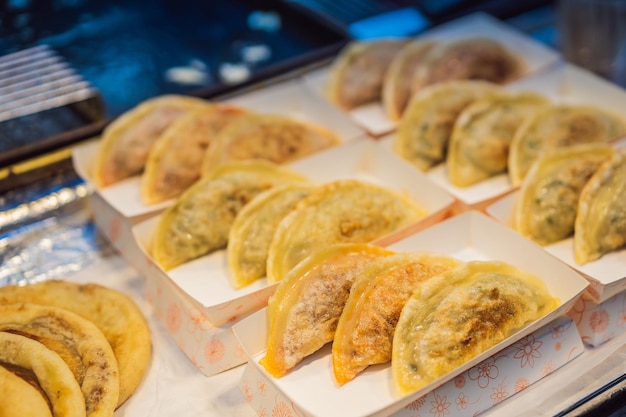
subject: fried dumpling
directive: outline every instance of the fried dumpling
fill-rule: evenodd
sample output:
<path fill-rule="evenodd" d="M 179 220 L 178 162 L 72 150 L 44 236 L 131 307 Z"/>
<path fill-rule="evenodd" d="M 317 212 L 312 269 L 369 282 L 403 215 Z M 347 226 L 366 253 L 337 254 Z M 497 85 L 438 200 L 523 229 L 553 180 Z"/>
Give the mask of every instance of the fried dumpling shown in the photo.
<path fill-rule="evenodd" d="M 498 94 L 475 102 L 464 109 L 459 116 L 454 126 L 450 140 L 446 162 L 450 182 L 455 186 L 466 187 L 507 171 L 509 147 L 515 133 L 525 120 L 529 118 L 544 105 L 549 103 L 547 99 L 537 94 L 527 92 L 514 94 Z"/>
<path fill-rule="evenodd" d="M 176 95 L 164 95 L 145 101 L 120 116 L 104 129 L 101 139 L 101 143 L 96 157 L 94 169 L 92 173 L 95 184 L 101 187 L 107 186 L 132 176 L 140 174 L 143 170 L 150 151 L 155 141 L 167 127 L 179 117 L 190 111 L 203 108 L 207 105 L 207 101 L 191 97 Z"/>
<path fill-rule="evenodd" d="M 417 284 L 459 265 L 461 261 L 442 255 L 421 252 L 417 253 L 399 253 L 393 256 L 377 259 L 372 262 L 359 274 L 352 287 L 347 301 L 337 325 L 332 347 L 332 360 L 335 379 L 340 386 L 347 383 L 370 365 L 389 362 L 391 358 L 393 337 L 396 325 L 402 309 Z"/>
<path fill-rule="evenodd" d="M 28 303 L 14 303 L 0 306 L 0 331 L 16 333 L 37 341 L 58 354 L 67 364 L 79 385 L 83 394 L 88 417 L 111 417 L 118 403 L 119 389 L 119 368 L 111 347 L 104 335 L 93 323 L 65 309 Z"/>
<path fill-rule="evenodd" d="M 203 175 L 206 175 L 223 163 L 235 160 L 261 159 L 280 164 L 296 160 L 321 150 L 340 144 L 340 139 L 329 130 L 316 124 L 299 120 L 286 116 L 274 114 L 255 114 L 251 113 L 238 118 L 234 123 L 230 124 L 219 133 L 205 153 L 202 168 Z"/>
<path fill-rule="evenodd" d="M 391 62 L 397 53 L 406 45 L 407 41 L 403 39 L 380 39 L 382 40 L 353 41 L 344 48 L 332 63 L 325 88 L 325 94 L 330 102 L 345 110 L 349 110 L 367 103 L 379 100 L 381 96 L 384 76 Z"/>
<path fill-rule="evenodd" d="M 137 305 L 129 296 L 111 288 L 94 283 L 82 284 L 59 280 L 48 280 L 27 285 L 9 285 L 0 287 L 0 305 L 27 302 L 66 309 L 94 323 L 102 332 L 111 346 L 119 367 L 120 382 L 118 406 L 127 400 L 137 388 L 150 364 L 152 350 L 150 329 L 143 314 Z"/>
<path fill-rule="evenodd" d="M 267 265 L 267 278 L 269 283 L 279 282 L 299 262 L 321 246 L 337 243 L 367 243 L 417 221 L 426 215 L 426 211 L 406 196 L 380 185 L 355 179 L 343 179 L 318 186 L 315 191 L 304 199 L 280 222 L 270 246 Z"/>
<path fill-rule="evenodd" d="M 521 234 L 542 245 L 553 243 L 569 237 L 574 233 L 574 227 L 580 194 L 586 183 L 604 161 L 608 160 L 613 153 L 613 149 L 608 144 L 592 143 L 557 149 L 553 152 L 540 156 L 535 162 L 524 180 L 516 197 L 514 212 L 514 227 Z"/>
<path fill-rule="evenodd" d="M 415 39 L 404 46 L 393 58 L 384 76 L 382 90 L 382 103 L 387 115 L 390 119 L 395 121 L 400 120 L 411 95 L 411 88 L 410 81 L 413 75 L 427 54 L 437 43 L 430 40 Z"/>
<path fill-rule="evenodd" d="M 259 362 L 272 376 L 279 377 L 285 375 L 305 358 L 333 340 L 338 321 L 355 279 L 370 263 L 379 258 L 392 256 L 395 252 L 373 245 L 362 243 L 341 243 L 323 246 L 292 269 L 278 285 L 268 304 L 269 327 L 267 352 Z"/>
<path fill-rule="evenodd" d="M 552 296 L 541 279 L 512 265 L 497 261 L 471 261 L 419 284 L 401 312 L 394 337 L 392 351 L 392 378 L 399 391 L 406 394 L 420 389 L 464 364 L 505 339 L 528 324 L 546 315 L 559 305 L 559 300 Z"/>
<path fill-rule="evenodd" d="M 157 264 L 166 270 L 226 246 L 230 228 L 237 214 L 253 197 L 275 185 L 308 181 L 305 177 L 290 170 L 267 161 L 254 160 L 256 161 L 239 161 L 226 164 L 217 169 L 209 176 L 202 178 L 184 192 L 172 206 L 165 210 L 156 228 L 151 244 L 151 254 Z"/>
<path fill-rule="evenodd" d="M 575 261 L 581 265 L 598 259 L 609 252 L 626 246 L 626 148 L 619 148 L 610 159 L 604 162 L 583 188 L 579 199 L 578 212 L 575 222 L 574 243 Z"/>
<path fill-rule="evenodd" d="M 76 417 L 86 417 L 85 399 L 77 382 L 69 367 L 58 354 L 41 343 L 26 336 L 0 331 L 0 363 L 5 364 L 21 374 L 33 374 L 34 386 L 40 387 L 43 394 L 50 405 L 53 416 Z"/>
<path fill-rule="evenodd" d="M 516 54 L 495 40 L 484 38 L 469 38 L 447 43 L 441 43 L 431 50 L 418 70 L 414 73 L 411 83 L 411 93 L 415 94 L 425 87 L 429 85 L 452 80 L 482 80 L 498 84 L 504 84 L 517 78 L 525 71 L 525 64 Z"/>
<path fill-rule="evenodd" d="M 0 364 L 0 398 L 3 398 L 0 402 L 0 416 L 7 417 L 52 417 L 51 410 L 46 401 L 45 396 L 41 394 L 39 390 L 33 386 L 25 379 L 10 371 Z"/>
<path fill-rule="evenodd" d="M 508 170 L 512 184 L 520 185 L 531 166 L 541 153 L 561 147 L 565 147 L 583 143 L 602 142 L 606 143 L 618 138 L 626 133 L 626 122 L 620 117 L 608 111 L 597 107 L 578 105 L 559 104 L 551 106 L 537 113 L 523 124 L 516 133 L 512 141 L 509 153 Z"/>
<path fill-rule="evenodd" d="M 279 222 L 292 210 L 298 202 L 309 194 L 316 187 L 311 184 L 289 184 L 275 187 L 258 195 L 238 213 L 231 227 L 227 245 L 227 259 L 229 267 L 229 277 L 233 286 L 237 288 L 241 288 L 265 276 L 268 253 L 272 238 Z"/>
<path fill-rule="evenodd" d="M 396 134 L 393 140 L 393 149 L 400 156 L 421 170 L 426 171 L 445 160 L 449 142 L 455 122 L 463 109 L 475 101 L 496 93 L 498 89 L 495 85 L 482 81 L 451 81 L 430 86 L 412 97 L 399 124 Z"/>
<path fill-rule="evenodd" d="M 212 141 L 223 128 L 245 112 L 242 108 L 216 103 L 199 110 L 192 111 L 178 118 L 156 139 L 149 153 L 141 180 L 141 197 L 143 202 L 148 205 L 164 201 L 178 196 L 201 176 L 201 168 L 204 156 Z"/>

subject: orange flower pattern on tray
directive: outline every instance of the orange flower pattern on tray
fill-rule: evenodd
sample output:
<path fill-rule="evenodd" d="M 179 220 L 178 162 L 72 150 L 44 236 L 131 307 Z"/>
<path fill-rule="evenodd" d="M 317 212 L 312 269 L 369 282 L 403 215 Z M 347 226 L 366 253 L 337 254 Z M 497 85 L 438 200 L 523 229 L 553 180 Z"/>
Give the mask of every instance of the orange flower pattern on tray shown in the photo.
<path fill-rule="evenodd" d="M 468 377 L 472 380 L 477 382 L 478 386 L 482 388 L 486 388 L 489 384 L 491 379 L 496 379 L 499 374 L 499 368 L 495 364 L 495 359 L 491 357 L 471 368 L 468 372 Z"/>
<path fill-rule="evenodd" d="M 206 343 L 204 351 L 205 358 L 207 362 L 213 364 L 219 362 L 224 358 L 225 352 L 225 348 L 224 344 L 221 340 L 217 339 L 212 339 Z"/>
<path fill-rule="evenodd" d="M 291 408 L 283 401 L 279 401 L 275 406 L 273 410 L 272 411 L 272 417 L 293 417 L 294 415 Z"/>
<path fill-rule="evenodd" d="M 543 342 L 539 340 L 536 340 L 535 336 L 532 334 L 523 338 L 515 344 L 517 350 L 513 357 L 516 359 L 520 359 L 520 365 L 523 369 L 526 365 L 533 369 L 535 363 L 535 359 L 541 358 L 542 356 L 540 349 L 543 344 Z"/>
<path fill-rule="evenodd" d="M 529 379 L 525 377 L 522 377 L 516 380 L 514 387 L 514 392 L 516 393 L 521 391 L 526 388 L 530 385 L 530 383 Z"/>
<path fill-rule="evenodd" d="M 450 409 L 451 403 L 447 400 L 447 396 L 441 396 L 435 393 L 435 397 L 431 404 L 432 408 L 430 410 L 431 414 L 436 417 L 442 417 L 450 413 Z"/>
<path fill-rule="evenodd" d="M 492 393 L 490 397 L 494 405 L 508 398 L 509 394 L 507 390 L 506 385 L 505 386 L 503 382 L 499 384 L 492 388 Z"/>
<path fill-rule="evenodd" d="M 602 333 L 608 328 L 610 321 L 609 315 L 605 309 L 600 309 L 594 312 L 593 312 L 590 319 L 590 323 L 591 329 L 595 334 Z"/>

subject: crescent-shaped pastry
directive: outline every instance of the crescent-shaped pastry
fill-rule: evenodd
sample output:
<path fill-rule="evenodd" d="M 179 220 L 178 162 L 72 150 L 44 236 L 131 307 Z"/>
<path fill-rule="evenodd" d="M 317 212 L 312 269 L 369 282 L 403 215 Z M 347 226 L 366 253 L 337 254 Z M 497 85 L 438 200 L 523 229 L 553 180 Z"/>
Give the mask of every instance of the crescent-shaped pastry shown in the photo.
<path fill-rule="evenodd" d="M 367 103 L 379 100 L 382 93 L 383 80 L 390 64 L 394 57 L 408 42 L 404 39 L 381 39 L 383 40 L 355 41 L 348 44 L 339 54 L 331 65 L 325 89 L 325 95 L 330 102 L 346 111 Z"/>
<path fill-rule="evenodd" d="M 392 354 L 392 344 L 395 327 L 403 307 L 417 284 L 459 265 L 461 262 L 447 256 L 423 252 L 417 253 L 401 253 L 388 257 L 376 259 L 361 272 L 355 281 L 338 323 L 332 346 L 332 360 L 335 379 L 340 386 L 347 383 L 370 365 L 389 362 Z"/>
<path fill-rule="evenodd" d="M 407 197 L 385 187 L 370 182 L 353 179 L 344 179 L 321 185 L 304 199 L 280 222 L 270 246 L 267 265 L 267 278 L 269 283 L 279 282 L 298 263 L 320 247 L 334 243 L 367 243 L 417 221 L 426 215 L 426 211 Z"/>
<path fill-rule="evenodd" d="M 626 148 L 619 148 L 608 161 L 604 162 L 583 188 L 579 199 L 578 212 L 575 222 L 574 247 L 576 262 L 582 265 L 598 259 L 608 252 L 626 246 Z"/>
<path fill-rule="evenodd" d="M 0 305 L 15 303 L 32 303 L 66 309 L 92 322 L 102 331 L 112 348 L 119 367 L 120 383 L 118 406 L 130 397 L 142 380 L 151 360 L 151 333 L 143 313 L 130 297 L 116 290 L 95 283 L 83 284 L 59 280 L 49 280 L 22 286 L 14 285 L 0 287 Z"/>
<path fill-rule="evenodd" d="M 392 351 L 392 377 L 395 385 L 401 393 L 406 394 L 420 389 L 464 364 L 505 339 L 528 324 L 544 316 L 557 307 L 560 301 L 552 296 L 541 279 L 512 265 L 497 261 L 471 261 L 419 284 L 401 312 L 394 336 Z"/>
<path fill-rule="evenodd" d="M 608 142 L 618 138 L 626 133 L 626 122 L 619 116 L 601 108 L 590 106 L 561 104 L 551 106 L 537 113 L 523 124 L 516 133 L 511 143 L 509 154 L 508 167 L 509 176 L 513 185 L 520 185 L 531 166 L 541 153 L 561 147 L 571 146 L 577 144 L 597 142 Z"/>
<path fill-rule="evenodd" d="M 549 103 L 547 99 L 537 94 L 525 92 L 514 94 L 498 94 L 475 102 L 464 109 L 459 116 L 454 126 L 450 140 L 446 162 L 450 182 L 455 186 L 464 187 L 472 185 L 507 171 L 509 147 L 515 133 L 525 120 L 529 118 L 544 105 Z"/>
<path fill-rule="evenodd" d="M 399 124 L 398 129 L 393 140 L 393 149 L 400 156 L 421 170 L 426 171 L 445 160 L 449 141 L 457 118 L 466 107 L 475 101 L 486 98 L 498 91 L 498 87 L 493 84 L 483 81 L 452 81 L 433 85 L 422 90 L 411 99 Z"/>
<path fill-rule="evenodd" d="M 525 64 L 516 54 L 498 42 L 488 38 L 469 38 L 447 43 L 441 43 L 431 50 L 428 55 L 413 76 L 411 83 L 411 93 L 415 94 L 425 87 L 429 85 L 452 80 L 482 80 L 498 84 L 504 84 L 518 78 L 525 70 Z"/>
<path fill-rule="evenodd" d="M 303 182 L 308 181 L 305 177 L 290 170 L 267 161 L 259 160 L 230 162 L 221 166 L 186 190 L 178 199 L 175 204 L 166 209 L 157 225 L 151 244 L 151 254 L 155 262 L 165 270 L 171 269 L 185 262 L 199 257 L 226 246 L 231 226 L 239 211 L 258 194 L 280 184 Z"/>
<path fill-rule="evenodd" d="M 284 375 L 296 366 L 305 358 L 333 340 L 338 321 L 355 279 L 370 263 L 379 258 L 392 256 L 395 252 L 373 245 L 362 243 L 342 243 L 322 246 L 291 270 L 279 284 L 268 302 L 269 327 L 267 352 L 259 362 L 272 376 L 279 377 Z"/>
<path fill-rule="evenodd" d="M 295 119 L 288 116 L 273 114 L 247 114 L 240 117 L 221 131 L 205 153 L 202 168 L 203 175 L 207 175 L 221 164 L 235 160 L 263 159 L 279 164 L 296 160 L 327 148 L 337 145 L 341 142 L 339 138 L 329 130 L 316 124 Z"/>
<path fill-rule="evenodd" d="M 385 112 L 390 119 L 395 121 L 400 120 L 411 96 L 411 88 L 410 81 L 429 51 L 436 45 L 436 41 L 416 39 L 406 44 L 393 58 L 387 70 L 383 79 L 382 92 L 382 102 Z"/>
<path fill-rule="evenodd" d="M 118 403 L 119 389 L 119 376 L 118 365 L 110 345 L 100 330 L 91 322 L 65 309 L 28 303 L 18 303 L 0 306 L 0 331 L 17 333 L 37 341 L 54 351 L 67 363 L 80 387 L 84 397 L 87 417 L 111 417 Z"/>
<path fill-rule="evenodd" d="M 143 170 L 150 151 L 155 141 L 168 126 L 179 117 L 190 111 L 203 108 L 207 105 L 207 101 L 191 97 L 176 95 L 165 95 L 144 101 L 120 116 L 111 123 L 103 131 L 99 148 L 94 164 L 94 169 L 92 173 L 94 183 L 100 187 L 105 187 L 129 177 L 140 174 Z"/>
<path fill-rule="evenodd" d="M 0 363 L 6 364 L 19 372 L 29 373 L 33 375 L 35 386 L 40 387 L 42 392 L 49 403 L 54 417 L 86 417 L 85 400 L 79 385 L 69 367 L 57 353 L 49 349 L 41 343 L 25 336 L 8 332 L 0 332 Z"/>
<path fill-rule="evenodd" d="M 0 365 L 0 399 L 0 416 L 7 417 L 52 417 L 51 410 L 43 394 L 26 380 L 4 367 Z"/>
<path fill-rule="evenodd" d="M 269 249 L 275 231 L 279 223 L 295 206 L 302 199 L 311 193 L 315 186 L 310 184 L 286 184 L 288 185 L 277 186 L 260 194 L 249 203 L 243 207 L 234 220 L 230 230 L 227 246 L 227 259 L 229 267 L 229 277 L 233 286 L 238 289 L 246 286 L 266 275 L 266 267 Z"/>
<path fill-rule="evenodd" d="M 178 196 L 201 176 L 201 168 L 204 156 L 212 141 L 223 128 L 245 112 L 243 109 L 225 104 L 216 103 L 201 109 L 189 112 L 175 120 L 155 141 L 149 153 L 141 180 L 141 199 L 147 205 L 158 203 Z"/>
<path fill-rule="evenodd" d="M 542 245 L 553 243 L 569 237 L 574 233 L 574 227 L 580 195 L 584 186 L 602 163 L 610 158 L 613 153 L 613 148 L 606 144 L 598 143 L 592 143 L 557 149 L 541 156 L 534 163 L 523 182 L 516 197 L 513 220 L 515 229 L 522 235 Z"/>

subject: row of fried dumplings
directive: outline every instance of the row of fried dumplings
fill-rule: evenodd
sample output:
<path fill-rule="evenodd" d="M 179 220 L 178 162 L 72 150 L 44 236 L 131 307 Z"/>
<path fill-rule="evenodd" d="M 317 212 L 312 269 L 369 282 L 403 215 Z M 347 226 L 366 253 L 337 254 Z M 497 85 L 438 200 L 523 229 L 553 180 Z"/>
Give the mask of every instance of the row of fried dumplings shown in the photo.
<path fill-rule="evenodd" d="M 92 174 L 93 179 L 97 186 L 106 187 L 131 177 L 141 176 L 141 198 L 145 205 L 149 205 L 175 198 L 199 179 L 225 161 L 255 158 L 265 159 L 277 163 L 288 162 L 340 143 L 340 138 L 324 127 L 283 115 L 263 113 L 224 103 L 177 95 L 165 95 L 144 101 L 117 118 L 103 131 Z"/>
<path fill-rule="evenodd" d="M 515 200 L 513 216 L 513 226 L 521 234 L 542 245 L 552 244 L 573 236 L 574 258 L 577 263 L 582 265 L 600 258 L 605 254 L 626 246 L 626 148 L 616 148 L 604 143 L 592 143 L 560 148 L 539 157 L 522 183 Z"/>
<path fill-rule="evenodd" d="M 329 100 L 341 108 L 348 110 L 372 102 L 381 101 L 388 117 L 392 120 L 400 120 L 413 96 L 430 85 L 453 80 L 482 80 L 496 84 L 505 84 L 521 76 L 526 71 L 526 66 L 522 59 L 496 40 L 482 37 L 469 37 L 465 39 L 445 42 L 419 38 L 382 39 L 350 42 L 340 53 L 331 65 L 325 93 Z"/>
<path fill-rule="evenodd" d="M 399 123 L 392 142 L 394 151 L 423 172 L 445 162 L 449 181 L 455 186 L 466 187 L 507 172 L 512 186 L 519 186 L 538 155 L 556 148 L 582 143 L 611 141 L 626 135 L 626 121 L 620 116 L 602 108 L 578 104 L 556 103 L 536 92 L 509 92 L 503 85 L 519 76 L 523 71 L 523 63 L 497 41 L 481 38 L 469 38 L 446 43 L 422 39 L 356 41 L 350 44 L 337 56 L 330 70 L 326 94 L 330 101 L 342 108 L 349 109 L 381 98 L 388 115 Z"/>
<path fill-rule="evenodd" d="M 510 264 L 498 261 L 461 261 L 446 255 L 428 252 L 397 252 L 370 244 L 334 244 L 315 251 L 289 272 L 270 299 L 267 310 L 269 327 L 267 351 L 259 363 L 275 378 L 297 370 L 298 365 L 325 345 L 332 343 L 332 363 L 334 378 L 338 385 L 346 384 L 371 365 L 390 363 L 394 382 L 400 393 L 406 394 L 420 389 L 462 365 L 505 339 L 517 330 L 549 313 L 559 305 L 559 300 L 552 296 L 541 279 Z"/>
<path fill-rule="evenodd" d="M 241 288 L 266 276 L 269 284 L 280 281 L 292 267 L 317 248 L 335 242 L 369 242 L 416 222 L 427 214 L 426 210 L 402 193 L 371 182 L 357 179 L 341 179 L 321 184 L 314 184 L 307 178 L 285 166 L 262 160 L 246 160 L 224 164 L 189 188 L 161 215 L 152 237 L 149 251 L 155 262 L 167 271 L 189 261 L 225 248 L 229 269 L 229 277 L 234 288 Z"/>
<path fill-rule="evenodd" d="M 23 286 L 11 285 L 0 288 L 0 390 L 2 397 L 0 404 L 0 416 L 36 417 L 50 416 L 59 417 L 108 417 L 135 392 L 148 368 L 151 356 L 151 333 L 143 315 L 132 299 L 118 291 L 96 284 L 79 284 L 57 279 Z"/>

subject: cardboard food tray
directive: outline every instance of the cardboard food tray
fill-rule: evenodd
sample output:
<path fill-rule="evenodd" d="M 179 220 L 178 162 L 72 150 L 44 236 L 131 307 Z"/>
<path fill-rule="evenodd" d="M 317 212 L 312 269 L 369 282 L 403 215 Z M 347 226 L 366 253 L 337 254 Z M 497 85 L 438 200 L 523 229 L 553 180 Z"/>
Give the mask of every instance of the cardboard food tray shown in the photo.
<path fill-rule="evenodd" d="M 440 25 L 421 34 L 416 38 L 423 39 L 430 39 L 443 42 L 448 42 L 473 37 L 485 37 L 495 39 L 511 50 L 519 54 L 526 65 L 526 70 L 523 76 L 539 72 L 557 63 L 560 59 L 559 54 L 534 40 L 515 28 L 485 13 L 479 12 Z M 381 136 L 394 130 L 397 123 L 388 118 L 380 102 L 375 102 L 360 106 L 347 112 L 354 121 L 374 136 Z M 329 66 L 309 72 L 302 77 L 303 84 L 317 94 L 322 96 L 329 73 Z"/>
<path fill-rule="evenodd" d="M 435 223 L 448 216 L 454 201 L 452 197 L 405 164 L 399 163 L 387 153 L 380 151 L 378 142 L 364 139 L 330 149 L 288 165 L 293 170 L 304 175 L 315 184 L 321 184 L 344 178 L 356 178 L 372 182 L 405 193 L 429 213 L 426 217 L 415 223 L 381 238 L 381 244 L 390 244 L 403 236 Z M 148 272 L 160 271 L 161 276 L 167 276 L 176 287 L 203 312 L 213 325 L 232 323 L 264 306 L 277 285 L 269 285 L 265 278 L 258 280 L 250 285 L 238 290 L 233 289 L 228 277 L 229 272 L 226 259 L 226 250 L 220 250 L 191 261 L 165 272 L 160 269 L 149 255 L 149 245 L 152 234 L 161 217 L 155 216 L 134 226 L 132 232 L 138 244 L 144 253 L 145 261 L 153 266 Z"/>
<path fill-rule="evenodd" d="M 328 129 L 337 135 L 344 144 L 363 137 L 367 134 L 355 124 L 345 115 L 337 112 L 335 108 L 309 92 L 302 86 L 293 80 L 288 80 L 277 84 L 267 85 L 265 88 L 238 95 L 225 101 L 261 113 L 280 114 L 320 125 Z M 172 204 L 176 199 L 171 199 L 157 204 L 147 205 L 141 200 L 140 190 L 141 176 L 134 176 L 103 188 L 97 187 L 92 181 L 91 169 L 99 147 L 99 137 L 80 144 L 73 149 L 72 158 L 73 164 L 80 177 L 93 186 L 94 190 L 123 218 L 136 219 L 159 213 Z"/>
<path fill-rule="evenodd" d="M 623 105 L 626 101 L 626 91 L 586 70 L 570 64 L 562 63 L 540 73 L 535 74 L 519 80 L 504 87 L 504 91 L 517 92 L 525 91 L 538 93 L 548 98 L 553 103 L 597 106 L 613 112 L 626 118 L 626 110 Z M 460 212 L 470 209 L 484 210 L 488 206 L 517 189 L 510 181 L 507 173 L 501 174 L 467 187 L 457 187 L 449 181 L 446 163 L 444 162 L 434 167 L 426 173 L 427 177 L 452 194 L 459 202 L 455 211 Z M 385 135 L 381 140 L 392 153 L 393 134 Z"/>
<path fill-rule="evenodd" d="M 581 266 L 574 260 L 574 253 L 573 238 L 569 238 L 541 248 L 577 271 L 590 281 L 590 285 L 587 291 L 593 300 L 597 303 L 601 303 L 626 290 L 626 248 L 610 252 L 599 259 Z M 513 229 L 512 220 L 514 203 L 518 192 L 515 192 L 488 207 L 485 212 L 508 227 Z"/>
<path fill-rule="evenodd" d="M 605 300 L 599 303 L 587 292 L 582 295 L 570 310 L 568 314 L 575 322 L 584 343 L 591 346 L 597 347 L 622 334 L 626 333 L 626 290 L 620 292 Z"/>
<path fill-rule="evenodd" d="M 584 347 L 576 327 L 570 318 L 562 316 L 493 355 L 408 404 L 391 415 L 395 417 L 414 417 L 418 415 L 445 415 L 453 417 L 473 417 L 487 410 L 521 392 L 534 383 L 548 376 L 583 353 Z M 271 410 L 271 415 L 305 415 L 292 401 L 274 387 L 270 380 L 254 364 L 249 362 L 245 366 L 239 385 L 240 390 L 257 415 L 266 415 Z"/>
<path fill-rule="evenodd" d="M 400 251 L 416 251 L 425 250 L 445 254 L 463 260 L 498 260 L 507 262 L 532 273 L 544 280 L 550 292 L 561 300 L 560 306 L 545 316 L 521 329 L 507 339 L 486 351 L 469 362 L 422 389 L 409 395 L 401 396 L 394 389 L 389 365 L 378 365 L 371 367 L 342 387 L 337 387 L 333 378 L 329 345 L 309 357 L 295 369 L 281 378 L 272 378 L 258 363 L 267 348 L 267 323 L 266 308 L 233 325 L 233 330 L 249 358 L 249 366 L 255 366 L 257 372 L 261 374 L 271 393 L 283 395 L 302 416 L 333 416 L 354 417 L 391 415 L 436 388 L 542 327 L 564 315 L 588 285 L 587 281 L 574 271 L 538 247 L 495 220 L 477 211 L 470 211 L 446 220 L 399 241 L 388 247 Z M 566 351 L 557 354 L 567 356 Z"/>

